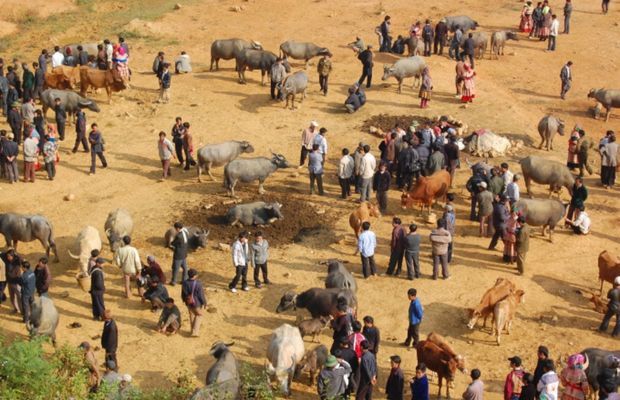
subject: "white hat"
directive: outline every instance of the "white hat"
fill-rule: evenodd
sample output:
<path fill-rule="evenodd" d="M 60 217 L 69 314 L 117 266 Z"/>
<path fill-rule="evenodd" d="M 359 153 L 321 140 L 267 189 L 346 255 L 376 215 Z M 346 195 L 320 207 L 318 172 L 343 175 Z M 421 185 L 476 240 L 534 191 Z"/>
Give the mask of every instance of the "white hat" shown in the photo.
<path fill-rule="evenodd" d="M 479 182 L 477 186 L 481 187 L 486 189 L 487 187 L 487 183 L 485 182 Z"/>
<path fill-rule="evenodd" d="M 130 383 L 131 381 L 132 383 L 132 376 L 129 374 L 124 374 L 121 379 L 122 381 Z"/>
<path fill-rule="evenodd" d="M 314 121 L 311 121 L 310 124 L 310 126 L 317 127 L 319 126 L 318 122 Z"/>
<path fill-rule="evenodd" d="M 617 276 L 614 280 L 614 285 L 620 285 L 620 276 Z"/>

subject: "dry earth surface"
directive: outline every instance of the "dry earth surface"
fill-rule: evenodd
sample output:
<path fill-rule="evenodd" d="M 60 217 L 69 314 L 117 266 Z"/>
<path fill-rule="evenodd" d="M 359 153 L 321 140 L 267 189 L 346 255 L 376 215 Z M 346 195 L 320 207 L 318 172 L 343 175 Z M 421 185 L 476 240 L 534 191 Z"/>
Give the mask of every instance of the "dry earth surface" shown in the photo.
<path fill-rule="evenodd" d="M 590 191 L 588 203 L 593 226 L 591 235 L 579 237 L 559 228 L 553 244 L 537 235 L 532 239 L 525 276 L 516 276 L 514 268 L 502 264 L 500 252 L 487 251 L 488 240 L 477 237 L 477 225 L 467 220 L 469 201 L 464 185 L 468 172 L 462 169 L 457 176 L 457 234 L 451 280 L 430 281 L 429 241 L 423 244 L 422 279 L 413 282 L 384 276 L 362 281 L 358 258 L 353 256 L 354 239 L 348 227 L 348 215 L 356 204 L 336 198 L 339 192 L 335 175 L 338 150 L 366 140 L 376 149 L 380 141 L 360 129 L 364 120 L 378 114 L 433 116 L 446 113 L 468 122 L 470 129 L 487 128 L 529 144 L 518 154 L 504 159 L 518 172 L 517 160 L 530 153 L 565 162 L 566 138 L 556 138 L 556 149 L 549 153 L 537 149 L 536 122 L 548 112 L 564 118 L 570 128 L 578 122 L 596 142 L 607 129 L 620 130 L 620 117 L 613 115 L 608 123 L 591 119 L 587 110 L 593 105 L 585 96 L 591 87 L 620 87 L 617 63 L 620 55 L 618 13 L 615 2 L 609 15 L 601 15 L 598 2 L 575 2 L 571 35 L 560 35 L 556 53 L 543 52 L 544 44 L 526 39 L 509 43 L 502 59 L 477 61 L 478 99 L 465 109 L 453 97 L 453 62 L 445 57 L 428 58 L 436 90 L 429 110 L 419 110 L 417 94 L 408 87 L 397 95 L 395 81 L 381 82 L 382 64 L 397 60 L 393 55 L 376 54 L 374 84 L 364 108 L 353 116 L 342 112 L 346 89 L 358 76 L 361 67 L 346 44 L 360 34 L 368 43 L 377 43 L 373 30 L 386 12 L 393 17 L 395 32 L 405 33 L 412 20 L 464 14 L 474 17 L 486 32 L 517 27 L 521 2 L 503 0 L 492 4 L 481 0 L 423 2 L 398 0 L 310 1 L 285 2 L 273 0 L 241 2 L 203 0 L 183 4 L 178 11 L 160 0 L 144 6 L 143 14 L 157 6 L 165 13 L 151 23 L 147 38 L 130 38 L 133 89 L 113 96 L 112 105 L 102 104 L 100 114 L 87 113 L 89 122 L 97 121 L 106 139 L 109 168 L 88 177 L 89 155 L 71 152 L 73 126 L 61 148 L 57 180 L 49 182 L 39 173 L 36 184 L 0 185 L 1 211 L 45 214 L 53 223 L 62 262 L 52 265 L 53 283 L 51 293 L 61 314 L 59 341 L 75 345 L 101 333 L 102 324 L 90 319 L 90 297 L 76 286 L 74 276 L 79 266 L 66 255 L 83 225 L 97 226 L 102 234 L 106 213 L 121 206 L 130 210 L 135 220 L 134 242 L 143 258 L 153 253 L 168 272 L 172 254 L 163 247 L 163 233 L 176 217 L 209 202 L 224 211 L 221 203 L 228 200 L 221 184 L 222 168 L 215 169 L 216 182 L 197 183 L 194 171 L 184 173 L 175 166 L 171 180 L 159 184 L 160 169 L 156 146 L 158 130 L 169 130 L 177 114 L 192 123 L 196 146 L 231 139 L 249 139 L 256 148 L 255 155 L 268 155 L 271 148 L 295 163 L 298 159 L 300 130 L 314 119 L 329 129 L 330 150 L 326 176 L 328 196 L 307 198 L 314 206 L 297 201 L 308 192 L 307 170 L 277 172 L 266 182 L 267 195 L 257 196 L 255 184 L 237 188 L 244 199 L 278 198 L 284 205 L 285 225 L 294 224 L 297 214 L 328 210 L 329 228 L 297 243 L 290 240 L 271 250 L 270 275 L 274 284 L 267 289 L 232 294 L 225 289 L 233 271 L 229 253 L 218 250 L 218 242 L 228 242 L 236 230 L 215 229 L 208 248 L 189 255 L 189 265 L 199 270 L 213 312 L 206 314 L 200 338 L 189 338 L 187 312 L 183 310 L 183 334 L 167 338 L 153 331 L 156 318 L 138 298 L 124 299 L 118 268 L 108 265 L 106 303 L 116 316 L 120 333 L 119 364 L 122 372 L 132 374 L 139 386 L 173 385 L 169 378 L 183 364 L 195 372 L 196 386 L 202 382 L 212 361 L 207 352 L 214 340 L 235 341 L 234 352 L 241 359 L 260 369 L 263 364 L 269 335 L 280 323 L 294 323 L 295 316 L 273 312 L 283 291 L 322 286 L 326 270 L 317 262 L 332 257 L 344 258 L 358 279 L 360 315 L 373 315 L 384 337 L 379 356 L 379 388 L 383 388 L 389 369 L 388 356 L 400 353 L 408 380 L 416 364 L 415 352 L 398 346 L 407 331 L 407 288 L 416 287 L 426 312 L 421 333 L 438 332 L 447 337 L 460 354 L 466 355 L 468 367 L 482 369 L 488 398 L 500 399 L 509 356 L 521 354 L 527 369 L 534 369 L 536 345 L 547 344 L 553 357 L 590 346 L 616 348 L 618 342 L 592 331 L 601 318 L 578 291 L 598 288 L 596 258 L 603 248 L 620 254 L 618 189 L 603 191 L 597 174 L 584 179 Z M 311 80 L 308 99 L 294 112 L 268 99 L 268 87 L 261 87 L 258 72 L 247 72 L 248 85 L 238 85 L 232 61 L 222 61 L 220 72 L 208 72 L 210 42 L 231 36 L 257 40 L 273 52 L 286 39 L 309 40 L 329 47 L 335 55 L 329 96 L 319 95 L 315 59 L 308 70 Z M 123 15 L 125 3 L 110 1 L 88 2 L 92 14 L 49 36 L 28 25 L 5 39 L 3 57 L 19 54 L 25 60 L 34 60 L 41 48 L 78 39 L 102 39 L 116 19 L 97 16 L 108 11 Z M 513 330 L 498 348 L 488 331 L 465 327 L 465 308 L 473 306 L 498 277 L 510 278 L 526 291 L 526 303 L 519 308 Z M 172 103 L 157 105 L 157 82 L 150 70 L 153 57 L 162 48 L 170 59 L 185 50 L 193 57 L 195 73 L 172 78 Z M 400 210 L 398 191 L 391 191 L 389 213 L 372 224 L 379 237 L 377 262 L 381 272 L 386 271 L 392 215 L 399 215 L 405 223 L 419 222 L 424 238 L 430 233 L 421 213 Z M 10 337 L 25 336 L 24 326 L 5 303 L 0 309 L 0 332 Z M 566 101 L 559 100 L 559 69 L 569 58 L 575 62 L 573 87 Z M 50 0 L 28 4 L 44 14 L 73 7 L 68 1 Z M 305 378 L 293 384 L 293 399 L 316 397 Z M 43 254 L 39 243 L 20 244 L 20 251 L 32 262 Z M 470 379 L 459 373 L 454 393 L 460 394 Z M 545 196 L 545 187 L 534 186 L 535 197 Z M 554 0 L 551 7 L 561 15 L 562 2 Z M 172 297 L 180 299 L 180 287 L 169 288 Z M 327 331 L 319 339 L 328 346 L 332 339 Z M 75 193 L 75 201 L 62 201 L 67 193 Z M 245 8 L 238 13 L 228 10 L 237 4 Z M 82 328 L 69 329 L 71 322 L 81 322 Z M 9 1 L 8 9 L 19 8 L 18 2 Z M 40 31 L 49 32 L 44 19 Z M 105 94 L 94 95 L 104 104 Z M 112 258 L 107 245 L 103 255 Z"/>

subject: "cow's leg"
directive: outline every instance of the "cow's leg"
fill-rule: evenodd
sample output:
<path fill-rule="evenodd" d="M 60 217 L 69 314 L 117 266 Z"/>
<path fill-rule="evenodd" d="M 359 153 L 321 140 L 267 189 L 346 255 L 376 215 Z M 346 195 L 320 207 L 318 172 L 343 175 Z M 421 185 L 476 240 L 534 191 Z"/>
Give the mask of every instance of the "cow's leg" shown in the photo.
<path fill-rule="evenodd" d="M 542 149 L 543 145 L 545 142 L 545 138 L 546 137 L 542 136 L 540 146 L 539 144 L 538 149 Z"/>
<path fill-rule="evenodd" d="M 292 94 L 291 105 L 291 110 L 292 110 L 296 109 L 295 102 L 295 97 L 296 97 L 295 93 Z"/>
<path fill-rule="evenodd" d="M 442 376 L 438 374 L 438 394 L 437 398 L 440 399 L 441 399 L 441 395 L 442 381 Z"/>
<path fill-rule="evenodd" d="M 197 180 L 200 184 L 201 181 L 202 167 L 200 159 L 199 159 L 196 164 L 197 168 Z"/>
<path fill-rule="evenodd" d="M 263 194 L 266 192 L 263 186 L 264 182 L 264 180 L 259 180 L 259 184 L 258 193 L 262 195 Z"/>
<path fill-rule="evenodd" d="M 611 111 L 612 107 L 608 107 L 610 108 L 607 108 L 607 110 L 605 122 L 608 122 L 609 118 L 611 114 Z"/>
<path fill-rule="evenodd" d="M 106 85 L 106 90 L 108 98 L 108 104 L 111 104 L 111 87 L 107 86 Z"/>
<path fill-rule="evenodd" d="M 552 244 L 553 243 L 553 239 L 554 227 L 549 226 L 549 240 Z"/>
<path fill-rule="evenodd" d="M 214 58 L 212 56 L 211 58 L 210 67 L 210 71 L 213 71 Z"/>
<path fill-rule="evenodd" d="M 528 176 L 524 176 L 524 177 L 526 188 L 527 193 L 530 198 L 532 198 L 531 190 L 530 185 L 531 187 L 531 178 Z"/>
<path fill-rule="evenodd" d="M 548 146 L 547 150 L 550 151 L 548 150 L 553 150 L 553 139 L 554 138 L 550 137 L 547 139 L 548 145 Z"/>
<path fill-rule="evenodd" d="M 5 234 L 6 247 L 12 247 L 12 237 L 9 235 L 7 235 Z"/>
<path fill-rule="evenodd" d="M 265 73 L 267 71 L 261 70 L 261 85 L 263 86 L 265 85 L 264 81 Z"/>
<path fill-rule="evenodd" d="M 215 179 L 211 172 L 212 163 L 211 162 L 207 162 L 205 165 L 205 169 L 207 173 L 213 182 Z"/>

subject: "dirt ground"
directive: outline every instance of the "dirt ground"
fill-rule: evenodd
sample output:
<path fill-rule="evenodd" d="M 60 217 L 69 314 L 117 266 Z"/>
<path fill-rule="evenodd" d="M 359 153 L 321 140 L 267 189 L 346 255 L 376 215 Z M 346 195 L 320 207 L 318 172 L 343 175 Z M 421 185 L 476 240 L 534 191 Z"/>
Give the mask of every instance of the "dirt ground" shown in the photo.
<path fill-rule="evenodd" d="M 291 4 L 273 0 L 241 2 L 204 0 L 165 14 L 156 24 L 174 31 L 177 44 L 159 48 L 144 40 L 131 40 L 132 89 L 113 96 L 112 105 L 105 104 L 105 94 L 94 96 L 103 103 L 100 114 L 87 113 L 89 123 L 97 121 L 106 139 L 109 168 L 88 177 L 89 156 L 83 153 L 71 154 L 74 127 L 67 127 L 68 138 L 62 145 L 57 179 L 50 183 L 39 173 L 36 184 L 0 185 L 0 210 L 44 214 L 52 221 L 62 262 L 52 265 L 52 295 L 61 314 L 59 342 L 76 345 L 101 333 L 102 323 L 91 320 L 89 295 L 77 287 L 74 276 L 79 266 L 66 255 L 81 227 L 92 224 L 101 232 L 108 212 L 121 206 L 130 210 L 135 220 L 134 242 L 143 258 L 153 253 L 170 274 L 171 252 L 162 246 L 162 235 L 173 220 L 195 209 L 195 218 L 217 231 L 207 249 L 190 254 L 189 265 L 199 270 L 211 306 L 199 338 L 189 338 L 186 310 L 181 335 L 166 338 L 153 330 L 157 317 L 136 297 L 123 299 L 120 275 L 115 266 L 107 266 L 106 306 L 113 310 L 120 331 L 119 370 L 132 374 L 137 384 L 147 386 L 172 385 L 170 377 L 184 365 L 195 373 L 196 386 L 203 382 L 212 360 L 207 351 L 215 340 L 235 341 L 234 352 L 239 358 L 258 368 L 263 366 L 270 332 L 283 323 L 294 323 L 295 315 L 274 313 L 282 292 L 322 286 L 326 268 L 318 262 L 333 257 L 345 259 L 358 279 L 360 315 L 373 315 L 384 337 L 378 360 L 380 377 L 376 397 L 382 398 L 391 354 L 401 354 L 407 379 L 413 375 L 417 355 L 397 345 L 405 338 L 407 323 L 407 288 L 416 287 L 425 309 L 421 335 L 434 331 L 444 335 L 467 360 L 468 368 L 481 368 L 488 399 L 500 399 L 509 356 L 521 355 L 529 371 L 535 366 L 535 349 L 540 343 L 549 346 L 552 357 L 592 346 L 614 349 L 618 342 L 592 331 L 602 318 L 578 291 L 598 289 L 596 257 L 604 249 L 620 254 L 618 189 L 602 190 L 597 173 L 584 179 L 591 193 L 587 203 L 593 223 L 591 235 L 579 237 L 559 228 L 553 244 L 535 235 L 531 242 L 525 276 L 517 276 L 514 268 L 501 263 L 501 253 L 487 251 L 488 240 L 477 237 L 477 225 L 468 221 L 469 201 L 464 185 L 469 171 L 457 173 L 457 233 L 451 280 L 432 281 L 428 241 L 423 242 L 422 279 L 414 282 L 383 276 L 363 281 L 347 217 L 356 204 L 338 199 L 336 172 L 339 150 L 366 140 L 376 149 L 380 140 L 361 130 L 364 121 L 377 114 L 432 116 L 446 113 L 467 122 L 471 129 L 486 128 L 524 141 L 528 146 L 517 156 L 491 161 L 508 163 L 518 172 L 517 159 L 531 153 L 565 162 L 567 141 L 556 137 L 556 149 L 548 153 L 537 149 L 537 121 L 548 112 L 563 118 L 569 128 L 578 122 L 596 142 L 607 129 L 620 130 L 620 117 L 613 115 L 607 123 L 590 118 L 587 109 L 593 105 L 585 96 L 591 87 L 620 87 L 616 62 L 620 56 L 616 3 L 608 16 L 601 15 L 598 2 L 574 4 L 571 35 L 560 35 L 556 53 L 544 53 L 542 43 L 525 39 L 507 44 L 506 55 L 499 60 L 476 60 L 478 98 L 466 109 L 454 97 L 453 61 L 436 55 L 428 59 L 435 87 L 430 109 L 419 110 L 417 93 L 407 86 L 397 95 L 395 81 L 380 82 L 382 65 L 397 60 L 394 55 L 376 54 L 373 88 L 367 91 L 368 104 L 353 116 L 342 112 L 346 91 L 359 75 L 361 68 L 347 44 L 360 35 L 376 47 L 374 28 L 383 18 L 382 11 L 392 16 L 395 33 L 403 32 L 417 19 L 467 14 L 475 18 L 484 32 L 517 28 L 521 2 L 476 0 L 427 2 L 398 0 L 319 1 L 301 0 Z M 271 251 L 270 272 L 272 287 L 232 294 L 225 288 L 233 273 L 229 253 L 218 250 L 218 242 L 231 239 L 238 230 L 220 230 L 199 207 L 216 203 L 214 210 L 225 210 L 221 203 L 228 200 L 221 182 L 223 168 L 215 169 L 216 182 L 197 183 L 194 171 L 184 173 L 175 166 L 172 179 L 161 184 L 156 144 L 158 130 L 169 131 L 177 115 L 192 123 L 196 147 L 229 139 L 250 139 L 259 155 L 281 152 L 294 164 L 299 156 L 300 131 L 313 119 L 328 128 L 329 156 L 326 165 L 326 197 L 307 197 L 315 206 L 300 201 L 308 190 L 307 171 L 280 171 L 266 181 L 266 196 L 258 196 L 256 184 L 237 187 L 244 200 L 279 199 L 286 219 L 277 224 L 291 226 L 308 208 L 328 210 L 316 222 L 328 228 L 297 243 L 289 239 Z M 269 99 L 267 86 L 261 86 L 258 72 L 247 72 L 248 85 L 238 85 L 233 61 L 221 61 L 219 72 L 208 72 L 210 43 L 215 39 L 233 37 L 255 39 L 274 52 L 287 39 L 307 40 L 329 47 L 334 54 L 329 96 L 319 94 L 315 59 L 309 68 L 310 90 L 301 108 L 292 111 Z M 512 331 L 498 347 L 487 329 L 467 330 L 464 309 L 473 306 L 498 277 L 509 278 L 526 291 L 526 303 L 519 307 Z M 184 50 L 193 58 L 194 74 L 172 77 L 172 103 L 157 105 L 157 82 L 150 69 L 157 50 L 164 50 L 169 60 Z M 401 211 L 398 191 L 391 191 L 388 215 L 372 222 L 379 239 L 377 261 L 380 273 L 387 267 L 392 215 L 399 215 L 405 224 L 417 221 L 425 238 L 431 229 L 417 211 Z M 26 335 L 24 326 L 5 304 L 0 309 L 0 332 L 10 337 Z M 565 101 L 559 99 L 559 68 L 569 59 L 574 61 L 573 87 Z M 90 38 L 97 37 L 85 21 L 55 38 L 61 43 L 81 32 Z M 316 398 L 305 377 L 293 385 L 293 399 Z M 26 49 L 8 48 L 3 57 L 17 50 L 34 60 L 42 45 L 50 48 L 55 42 L 41 41 Z M 32 262 L 43 254 L 39 243 L 20 244 L 20 251 Z M 453 394 L 460 395 L 470 378 L 458 373 Z M 546 196 L 546 189 L 535 184 L 534 196 Z M 180 286 L 168 289 L 175 300 L 180 298 Z M 331 344 L 330 331 L 319 338 L 326 346 Z M 563 3 L 556 0 L 551 5 L 560 16 Z M 62 201 L 67 193 L 75 193 L 75 201 Z M 267 240 L 273 234 L 292 235 L 267 229 Z M 244 5 L 241 12 L 228 11 L 234 5 Z M 71 322 L 81 322 L 82 328 L 69 329 Z M 294 71 L 303 68 L 303 63 L 295 62 Z M 103 256 L 112 258 L 106 245 Z M 60 0 L 45 2 L 64 5 Z"/>

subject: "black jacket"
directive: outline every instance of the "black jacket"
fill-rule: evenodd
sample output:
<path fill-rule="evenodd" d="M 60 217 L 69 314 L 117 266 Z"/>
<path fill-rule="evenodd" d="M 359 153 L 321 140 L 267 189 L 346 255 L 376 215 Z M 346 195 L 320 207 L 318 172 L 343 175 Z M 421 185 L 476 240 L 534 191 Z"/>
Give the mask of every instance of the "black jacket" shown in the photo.
<path fill-rule="evenodd" d="M 7 120 L 7 121 L 11 128 L 14 133 L 17 132 L 21 132 L 22 120 L 22 118 L 19 111 L 15 109 L 11 108 L 8 113 Z"/>
<path fill-rule="evenodd" d="M 363 327 L 362 333 L 368 342 L 369 344 L 369 350 L 374 353 L 378 353 L 380 341 L 380 332 L 378 328 L 373 326 L 374 327 Z"/>
<path fill-rule="evenodd" d="M 469 38 L 469 36 L 465 41 L 462 47 L 465 54 L 474 56 L 475 51 L 475 44 L 473 38 Z"/>
<path fill-rule="evenodd" d="M 205 297 L 204 290 L 200 281 L 196 279 L 192 280 L 188 279 L 182 283 L 182 300 L 187 304 L 188 299 L 191 293 L 192 297 L 193 296 L 195 303 L 192 307 L 199 308 L 203 306 L 206 306 L 207 302 Z"/>
<path fill-rule="evenodd" d="M 56 113 L 55 117 L 56 121 L 66 121 L 67 116 L 66 114 L 65 107 L 62 105 L 56 105 L 54 108 L 55 113 Z"/>
<path fill-rule="evenodd" d="M 374 176 L 373 181 L 373 190 L 383 192 L 387 192 L 389 189 L 391 181 L 391 177 L 389 172 L 382 173 L 379 171 L 377 171 Z"/>
<path fill-rule="evenodd" d="M 92 292 L 99 293 L 103 293 L 105 290 L 104 275 L 101 269 L 99 268 L 94 268 L 91 272 L 90 277 L 91 275 L 91 287 L 90 291 Z"/>
<path fill-rule="evenodd" d="M 401 369 L 397 368 L 398 369 L 392 369 L 386 383 L 386 398 L 389 400 L 403 400 L 404 380 L 404 375 Z"/>
<path fill-rule="evenodd" d="M 181 260 L 186 258 L 187 256 L 189 244 L 189 232 L 185 229 L 179 231 L 172 242 L 172 245 L 174 249 L 173 259 L 177 260 Z"/>
<path fill-rule="evenodd" d="M 107 353 L 115 353 L 118 347 L 118 331 L 117 326 L 114 320 L 108 320 L 104 322 L 104 326 L 102 335 L 101 340 L 101 346 L 105 349 Z"/>
<path fill-rule="evenodd" d="M 374 65 L 373 62 L 373 55 L 371 51 L 369 50 L 364 50 L 358 55 L 358 59 L 360 60 L 364 67 L 371 67 Z"/>

